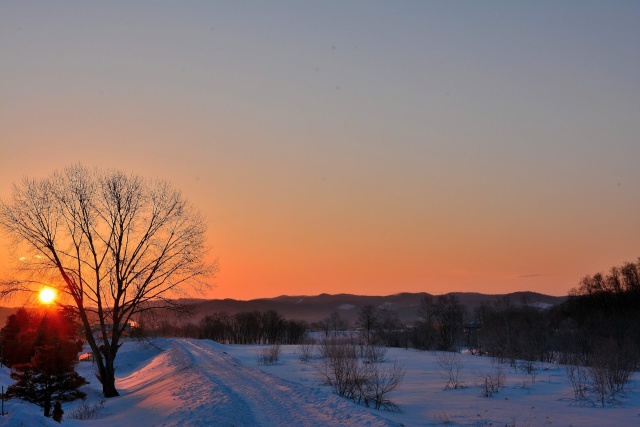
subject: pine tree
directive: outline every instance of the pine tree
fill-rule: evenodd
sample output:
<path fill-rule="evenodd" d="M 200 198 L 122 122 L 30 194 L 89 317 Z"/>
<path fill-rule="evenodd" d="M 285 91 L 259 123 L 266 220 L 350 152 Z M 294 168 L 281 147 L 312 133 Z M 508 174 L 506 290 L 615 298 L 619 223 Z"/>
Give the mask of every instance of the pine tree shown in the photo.
<path fill-rule="evenodd" d="M 65 307 L 53 310 L 29 310 L 22 308 L 7 318 L 6 324 L 0 332 L 0 339 L 2 339 L 3 355 L 3 363 L 10 367 L 15 364 L 29 363 L 35 352 L 35 347 L 46 345 L 54 345 L 58 342 L 66 341 L 73 341 L 77 349 L 76 353 L 82 349 L 82 343 L 79 339 L 77 317 L 74 311 Z"/>
<path fill-rule="evenodd" d="M 44 345 L 36 348 L 35 354 L 29 363 L 14 365 L 10 375 L 16 382 L 7 388 L 7 395 L 20 398 L 43 407 L 45 416 L 50 417 L 52 401 L 66 402 L 85 397 L 87 395 L 78 389 L 88 382 L 74 370 L 75 360 L 75 353 L 73 348 L 70 351 L 68 341 L 66 345 Z"/>
<path fill-rule="evenodd" d="M 1 335 L 3 349 L 2 362 L 6 365 L 10 367 L 14 364 L 27 363 L 33 355 L 33 349 L 37 331 L 37 322 L 35 313 L 24 308 L 20 308 L 17 312 L 9 316 L 6 321 L 6 325 L 2 328 Z"/>

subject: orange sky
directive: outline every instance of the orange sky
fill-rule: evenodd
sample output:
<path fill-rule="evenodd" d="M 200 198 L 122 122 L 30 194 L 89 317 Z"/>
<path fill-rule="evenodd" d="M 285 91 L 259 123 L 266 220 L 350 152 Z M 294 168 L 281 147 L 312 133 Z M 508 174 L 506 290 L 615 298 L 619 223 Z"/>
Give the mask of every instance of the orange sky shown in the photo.
<path fill-rule="evenodd" d="M 580 2 L 544 5 L 491 3 L 406 3 L 402 9 L 391 3 L 207 3 L 185 1 L 179 4 L 90 4 L 34 2 L 0 5 L 0 189 L 0 198 L 9 197 L 11 184 L 25 176 L 43 176 L 74 163 L 131 171 L 144 176 L 168 179 L 208 217 L 210 242 L 221 268 L 209 297 L 246 299 L 281 295 L 331 293 L 385 294 L 424 291 L 437 294 L 455 291 L 494 293 L 528 290 L 563 296 L 583 276 L 638 258 L 640 237 L 640 143 L 640 86 L 638 4 L 621 2 L 618 8 Z M 6 237 L 0 237 L 0 275 L 10 275 Z"/>

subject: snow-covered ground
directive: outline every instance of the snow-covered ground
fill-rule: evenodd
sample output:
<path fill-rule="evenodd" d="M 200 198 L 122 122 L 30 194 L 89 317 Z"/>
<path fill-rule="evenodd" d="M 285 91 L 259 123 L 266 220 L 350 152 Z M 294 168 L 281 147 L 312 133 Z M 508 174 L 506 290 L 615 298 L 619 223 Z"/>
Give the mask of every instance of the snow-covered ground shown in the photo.
<path fill-rule="evenodd" d="M 572 399 L 573 392 L 562 367 L 548 365 L 540 368 L 534 382 L 532 378 L 505 365 L 506 386 L 491 398 L 481 397 L 479 388 L 475 384 L 478 373 L 487 372 L 495 367 L 491 359 L 467 355 L 459 355 L 462 362 L 461 379 L 468 387 L 445 391 L 446 380 L 437 362 L 437 353 L 390 348 L 383 366 L 396 360 L 404 364 L 407 370 L 404 380 L 390 398 L 402 408 L 402 413 L 379 411 L 359 406 L 332 393 L 329 387 L 320 385 L 314 366 L 318 361 L 301 362 L 298 346 L 283 346 L 281 359 L 276 365 L 262 366 L 257 364 L 258 346 L 227 346 L 208 341 L 181 339 L 160 339 L 155 342 L 163 351 L 135 342 L 126 343 L 119 352 L 117 386 L 122 396 L 107 400 L 99 411 L 99 417 L 87 421 L 67 418 L 80 405 L 79 401 L 64 404 L 65 416 L 62 425 L 73 426 L 284 426 L 425 426 L 448 425 L 483 426 L 640 426 L 640 395 L 638 375 L 633 376 L 621 406 L 603 408 L 576 404 Z M 55 422 L 42 416 L 42 408 L 15 400 L 5 402 L 5 416 L 0 418 L 0 426 L 57 426 Z M 81 362 L 78 366 L 80 373 L 92 383 L 84 388 L 88 395 L 86 405 L 90 408 L 101 401 L 101 392 L 90 362 Z M 11 383 L 6 367 L 0 370 L 0 383 L 6 387 Z"/>

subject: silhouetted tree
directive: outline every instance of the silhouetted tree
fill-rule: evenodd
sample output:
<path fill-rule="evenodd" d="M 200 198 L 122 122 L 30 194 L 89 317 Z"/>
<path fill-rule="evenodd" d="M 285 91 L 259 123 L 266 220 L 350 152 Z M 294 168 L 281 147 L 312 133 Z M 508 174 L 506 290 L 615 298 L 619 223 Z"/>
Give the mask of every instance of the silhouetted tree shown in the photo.
<path fill-rule="evenodd" d="M 16 397 L 36 404 L 42 407 L 46 418 L 50 416 L 52 401 L 70 401 L 87 396 L 78 388 L 88 383 L 85 379 L 76 373 L 74 369 L 76 352 L 73 347 L 69 348 L 63 344 L 58 346 L 46 345 L 37 347 L 34 355 L 29 363 L 14 365 L 10 376 L 16 382 L 7 388 L 7 396 Z"/>
<path fill-rule="evenodd" d="M 85 395 L 77 389 L 87 382 L 74 371 L 77 355 L 82 346 L 77 337 L 75 315 L 71 309 L 60 308 L 28 312 L 24 310 L 16 317 L 8 321 L 8 326 L 20 321 L 24 323 L 18 323 L 18 337 L 25 329 L 33 338 L 29 343 L 33 346 L 30 350 L 31 358 L 26 362 L 13 364 L 11 376 L 16 382 L 7 389 L 8 394 L 37 404 L 43 407 L 45 416 L 50 416 L 52 400 L 68 401 Z M 38 323 L 35 333 L 31 332 Z"/>
<path fill-rule="evenodd" d="M 335 311 L 330 314 L 330 316 L 325 320 L 329 326 L 329 329 L 334 331 L 334 336 L 338 336 L 338 331 L 344 331 L 347 327 L 347 323 L 344 319 L 343 320 L 338 312 Z"/>
<path fill-rule="evenodd" d="M 34 278 L 46 279 L 71 301 L 77 309 L 86 334 L 86 339 L 92 350 L 105 397 L 117 396 L 114 362 L 129 320 L 139 312 L 160 307 L 177 308 L 170 298 L 171 292 L 206 284 L 200 280 L 215 271 L 215 265 L 208 262 L 205 241 L 206 226 L 201 216 L 184 198 L 181 193 L 162 181 L 151 181 L 113 170 L 104 172 L 75 165 L 44 179 L 25 179 L 13 188 L 13 193 L 8 202 L 0 202 L 0 223 L 22 255 L 27 254 L 23 265 L 31 268 L 32 275 L 21 280 L 4 283 L 3 294 L 28 290 Z M 91 329 L 96 321 L 100 333 L 95 337 Z"/>
<path fill-rule="evenodd" d="M 288 320 L 285 324 L 286 324 L 286 330 L 285 337 L 282 342 L 288 344 L 300 344 L 304 342 L 306 337 L 307 330 L 309 329 L 308 323 L 305 321 L 292 320 Z"/>
<path fill-rule="evenodd" d="M 413 345 L 417 348 L 426 350 L 435 348 L 436 338 L 436 310 L 434 298 L 430 295 L 424 295 L 421 299 L 420 305 L 418 311 L 418 317 L 415 325 L 413 329 Z"/>
<path fill-rule="evenodd" d="M 465 308 L 459 302 L 456 296 L 448 294 L 434 298 L 430 295 L 426 295 L 422 298 L 418 313 L 418 319 L 416 327 L 416 331 L 417 347 L 428 349 L 435 348 L 441 350 L 451 350 L 459 340 L 461 336 L 465 312 Z"/>
<path fill-rule="evenodd" d="M 235 326 L 231 317 L 227 312 L 218 312 L 207 316 L 200 321 L 200 338 L 207 339 L 223 343 L 230 343 L 234 342 L 235 332 Z"/>
<path fill-rule="evenodd" d="M 58 342 L 63 341 L 73 343 L 78 352 L 81 348 L 82 344 L 78 336 L 78 328 L 77 317 L 73 311 L 67 308 L 40 310 L 29 310 L 21 308 L 16 312 L 8 317 L 5 325 L 2 329 L 3 363 L 10 367 L 14 364 L 29 363 L 35 352 L 35 347 L 45 345 L 54 345 Z"/>
<path fill-rule="evenodd" d="M 375 329 L 378 322 L 378 311 L 376 307 L 372 305 L 365 305 L 359 310 L 356 325 L 361 328 L 365 331 L 366 343 L 369 344 L 371 343 L 371 334 Z"/>
<path fill-rule="evenodd" d="M 6 324 L 2 329 L 3 363 L 10 367 L 14 364 L 21 363 L 27 363 L 33 355 L 36 335 L 36 324 L 35 313 L 24 308 L 20 308 L 17 312 L 11 315 L 7 319 Z"/>
<path fill-rule="evenodd" d="M 319 320 L 316 324 L 318 328 L 324 332 L 325 338 L 326 339 L 330 338 L 329 337 L 329 333 L 331 329 L 330 319 L 329 318 L 326 318 Z"/>
<path fill-rule="evenodd" d="M 439 335 L 440 348 L 443 350 L 452 350 L 455 345 L 459 341 L 462 330 L 464 320 L 465 308 L 459 302 L 456 296 L 448 294 L 438 297 L 436 305 L 436 316 L 437 328 Z"/>
<path fill-rule="evenodd" d="M 480 321 L 482 326 L 481 343 L 482 350 L 492 357 L 495 357 L 502 361 L 506 358 L 511 360 L 515 359 L 516 355 L 515 345 L 516 341 L 516 335 L 520 332 L 517 328 L 515 320 L 517 308 L 507 296 L 496 300 L 493 305 L 484 304 L 476 310 L 476 318 Z"/>
<path fill-rule="evenodd" d="M 286 331 L 286 321 L 281 315 L 274 310 L 269 310 L 269 311 L 262 313 L 261 319 L 262 323 L 262 329 L 264 332 L 264 338 L 267 343 L 272 344 L 281 342 Z"/>
<path fill-rule="evenodd" d="M 606 275 L 599 273 L 584 277 L 577 288 L 571 290 L 570 297 L 562 306 L 563 315 L 572 321 L 566 323 L 571 325 L 573 329 L 560 331 L 560 334 L 569 338 L 560 342 L 562 352 L 570 354 L 567 358 L 575 358 L 574 352 L 578 354 L 585 364 L 592 365 L 594 355 L 603 344 L 609 347 L 614 346 L 619 349 L 618 353 L 630 354 L 631 365 L 637 368 L 640 358 L 637 351 L 640 347 L 640 291 L 640 257 L 636 263 L 625 262 L 621 267 L 612 267 Z"/>
<path fill-rule="evenodd" d="M 379 321 L 377 322 L 376 335 L 384 345 L 392 347 L 398 347 L 402 345 L 402 339 L 400 332 L 403 328 L 402 323 L 399 318 L 397 309 L 392 304 L 386 303 L 379 307 L 378 311 L 379 315 Z"/>
<path fill-rule="evenodd" d="M 235 316 L 235 321 L 237 326 L 236 333 L 236 342 L 240 344 L 254 344 L 259 343 L 263 333 L 261 318 L 261 312 L 256 310 L 257 311 L 237 313 Z"/>

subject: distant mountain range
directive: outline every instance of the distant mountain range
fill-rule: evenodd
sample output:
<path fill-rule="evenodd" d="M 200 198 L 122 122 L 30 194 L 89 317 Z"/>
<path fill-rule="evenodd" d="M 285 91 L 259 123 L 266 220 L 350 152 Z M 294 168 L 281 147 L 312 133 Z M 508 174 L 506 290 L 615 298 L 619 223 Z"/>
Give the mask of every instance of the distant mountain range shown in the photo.
<path fill-rule="evenodd" d="M 411 321 L 415 320 L 422 298 L 428 293 L 399 293 L 386 296 L 371 296 L 347 294 L 338 294 L 334 295 L 322 294 L 315 296 L 283 296 L 245 301 L 229 299 L 197 300 L 193 301 L 197 310 L 193 321 L 197 321 L 210 313 L 225 311 L 230 314 L 255 310 L 275 310 L 288 319 L 305 320 L 311 322 L 319 321 L 331 315 L 334 311 L 339 313 L 340 317 L 350 322 L 355 321 L 358 311 L 365 305 L 381 306 L 385 304 L 391 304 L 398 312 L 401 321 Z M 503 298 L 509 298 L 510 302 L 516 305 L 527 304 L 543 308 L 562 303 L 567 298 L 541 294 L 534 292 L 519 292 L 497 295 L 490 295 L 478 293 L 470 293 L 454 292 L 449 295 L 454 295 L 470 312 L 482 304 L 491 304 Z"/>
<path fill-rule="evenodd" d="M 350 322 L 355 321 L 358 311 L 365 305 L 381 306 L 385 304 L 390 304 L 397 310 L 401 320 L 407 322 L 415 320 L 422 297 L 430 294 L 424 293 L 399 293 L 386 296 L 371 296 L 347 294 L 338 294 L 334 295 L 322 294 L 315 296 L 281 296 L 273 298 L 263 298 L 244 301 L 231 299 L 192 299 L 183 301 L 194 305 L 195 313 L 191 319 L 184 319 L 192 322 L 196 322 L 208 315 L 217 312 L 226 312 L 232 315 L 237 313 L 256 310 L 263 311 L 274 310 L 281 314 L 288 319 L 305 320 L 309 322 L 316 322 L 329 316 L 334 312 L 339 313 L 341 318 Z M 560 297 L 547 295 L 534 292 L 516 292 L 507 294 L 493 295 L 474 293 L 453 292 L 449 294 L 456 296 L 469 312 L 482 304 L 491 304 L 506 297 L 515 305 L 527 304 L 543 308 L 562 303 L 568 297 Z M 0 306 L 0 325 L 4 325 L 7 317 L 18 309 Z"/>

